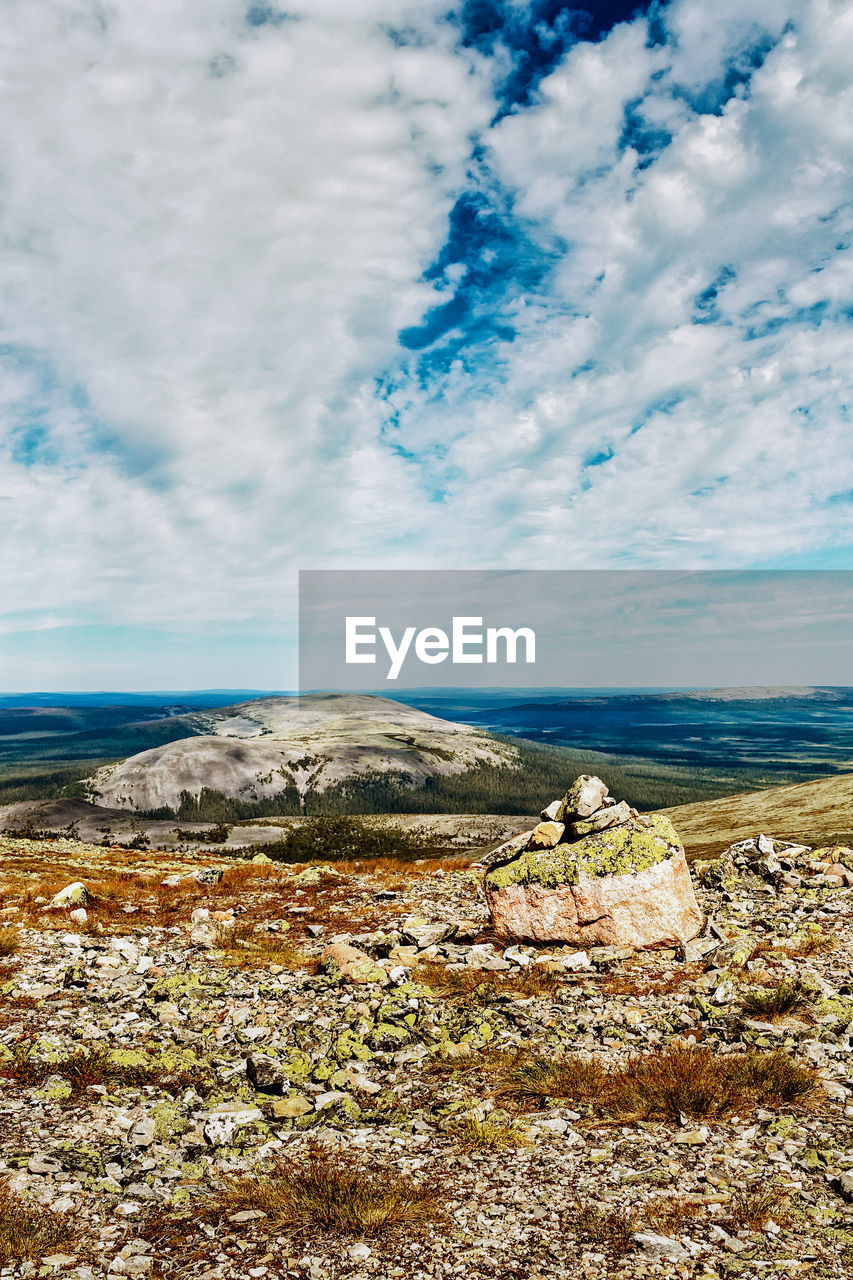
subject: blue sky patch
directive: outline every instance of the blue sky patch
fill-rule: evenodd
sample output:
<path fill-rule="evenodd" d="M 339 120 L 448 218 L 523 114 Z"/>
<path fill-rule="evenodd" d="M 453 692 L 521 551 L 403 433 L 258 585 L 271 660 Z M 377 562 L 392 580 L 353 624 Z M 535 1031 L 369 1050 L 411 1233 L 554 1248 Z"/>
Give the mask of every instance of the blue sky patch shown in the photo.
<path fill-rule="evenodd" d="M 424 280 L 446 287 L 454 270 L 463 269 L 451 298 L 428 310 L 420 324 L 404 329 L 399 336 L 400 345 L 409 351 L 424 352 L 418 367 L 422 383 L 444 372 L 469 350 L 512 340 L 516 333 L 511 317 L 506 314 L 508 307 L 541 287 L 555 258 L 529 236 L 523 224 L 514 217 L 510 199 L 498 190 L 487 193 L 476 189 L 459 197 L 449 216 L 447 238 L 435 261 L 424 271 Z"/>
<path fill-rule="evenodd" d="M 580 40 L 599 41 L 614 27 L 650 10 L 653 6 L 649 0 L 604 0 L 600 3 L 569 4 L 556 0 L 530 0 L 522 6 L 510 0 L 468 0 L 450 17 L 461 27 L 463 46 L 475 48 L 482 54 L 494 56 L 502 46 L 512 57 L 512 67 L 501 86 L 499 115 L 528 104 L 540 81 L 554 70 L 569 49 Z"/>

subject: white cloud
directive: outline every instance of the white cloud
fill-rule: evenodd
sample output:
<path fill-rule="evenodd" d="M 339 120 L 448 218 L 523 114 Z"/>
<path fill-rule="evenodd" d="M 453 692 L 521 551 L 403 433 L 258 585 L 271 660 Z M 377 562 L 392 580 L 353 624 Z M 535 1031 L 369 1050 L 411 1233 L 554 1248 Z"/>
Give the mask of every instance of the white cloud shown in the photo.
<path fill-rule="evenodd" d="M 0 287 L 7 442 L 20 456 L 21 428 L 36 407 L 49 441 L 24 465 L 7 456 L 2 472 L 4 545 L 18 550 L 4 586 L 7 603 L 61 602 L 121 619 L 196 613 L 197 609 L 250 608 L 252 594 L 277 587 L 284 569 L 313 549 L 345 547 L 350 534 L 334 529 L 343 489 L 352 482 L 351 411 L 367 380 L 392 359 L 398 327 L 416 320 L 433 292 L 419 282 L 420 271 L 440 245 L 448 209 L 464 177 L 470 134 L 485 125 L 493 106 L 483 79 L 453 47 L 454 32 L 436 22 L 440 4 L 316 3 L 287 6 L 298 20 L 250 29 L 238 0 L 172 5 L 29 0 L 6 9 L 2 75 L 6 90 L 0 153 L 4 197 L 0 228 L 7 249 Z M 391 18 L 424 30 L 424 44 L 396 48 L 379 24 Z"/>
<path fill-rule="evenodd" d="M 303 0 L 287 6 L 293 20 L 249 28 L 242 1 L 12 0 L 4 14 L 0 143 L 0 520 L 4 609 L 107 622 L 199 624 L 223 616 L 254 625 L 291 617 L 296 567 L 342 564 L 557 566 L 748 564 L 853 540 L 850 506 L 829 500 L 853 487 L 846 400 L 850 377 L 851 173 L 853 162 L 852 12 L 832 0 L 676 1 L 664 11 L 668 43 L 649 48 L 645 21 L 619 26 L 599 45 L 576 45 L 523 106 L 492 125 L 505 50 L 492 62 L 461 48 L 440 0 Z M 455 198 L 472 183 L 499 183 L 514 212 L 519 257 L 540 255 L 551 269 L 531 284 L 473 291 L 472 316 L 511 323 L 516 339 L 472 339 L 446 376 L 420 379 L 396 337 L 476 274 L 457 262 L 437 288 L 421 277 L 440 250 Z M 643 157 L 619 144 L 630 116 L 637 138 L 657 131 L 659 150 Z M 750 81 L 720 107 L 727 71 Z M 398 383 L 390 404 L 376 381 L 387 373 Z M 406 45 L 388 38 L 387 24 L 411 30 Z M 468 178 L 475 144 L 485 157 Z"/>

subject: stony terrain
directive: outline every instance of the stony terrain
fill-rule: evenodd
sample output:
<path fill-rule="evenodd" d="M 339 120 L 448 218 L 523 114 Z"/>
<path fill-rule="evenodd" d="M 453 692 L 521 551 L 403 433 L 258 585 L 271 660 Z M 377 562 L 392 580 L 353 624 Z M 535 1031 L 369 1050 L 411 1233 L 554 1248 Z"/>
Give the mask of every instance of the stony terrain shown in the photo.
<path fill-rule="evenodd" d="M 174 718 L 186 727 L 186 736 L 98 770 L 91 780 L 89 799 L 107 808 L 149 810 L 179 807 L 183 791 L 195 796 L 205 787 L 233 798 L 256 801 L 273 798 L 292 786 L 300 796 L 310 789 L 316 792 L 342 780 L 376 771 L 406 773 L 414 786 L 433 776 L 462 772 L 479 764 L 513 764 L 519 753 L 481 730 L 437 717 L 389 699 L 370 695 L 320 694 L 263 698 L 230 707 L 192 713 Z"/>
<path fill-rule="evenodd" d="M 706 926 L 680 950 L 510 946 L 491 935 L 482 889 L 483 865 L 469 853 L 441 861 L 275 865 L 216 854 L 184 854 L 0 836 L 0 1178 L 0 1276 L 179 1276 L 213 1280 L 289 1276 L 323 1280 L 399 1277 L 567 1277 L 841 1275 L 853 1268 L 853 934 L 853 855 L 751 840 L 691 870 Z M 386 1214 L 355 1227 L 322 1221 L 316 1197 L 301 1217 L 282 1193 L 307 1171 L 334 1187 L 338 1206 L 354 1206 L 365 1185 L 393 1204 Z M 325 951 L 339 942 L 364 953 L 353 968 Z"/>

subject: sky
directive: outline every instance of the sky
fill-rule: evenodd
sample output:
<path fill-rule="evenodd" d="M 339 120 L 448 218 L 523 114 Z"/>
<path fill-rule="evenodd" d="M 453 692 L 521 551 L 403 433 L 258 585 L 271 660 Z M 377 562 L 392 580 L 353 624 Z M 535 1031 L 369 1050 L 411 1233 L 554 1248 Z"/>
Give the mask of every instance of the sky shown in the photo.
<path fill-rule="evenodd" d="M 203 0 L 5 0 L 0 58 L 0 689 L 293 687 L 299 569 L 853 569 L 853 378 L 853 5 L 841 0 L 682 0 L 575 5 L 542 0 L 303 0 L 277 4 Z"/>

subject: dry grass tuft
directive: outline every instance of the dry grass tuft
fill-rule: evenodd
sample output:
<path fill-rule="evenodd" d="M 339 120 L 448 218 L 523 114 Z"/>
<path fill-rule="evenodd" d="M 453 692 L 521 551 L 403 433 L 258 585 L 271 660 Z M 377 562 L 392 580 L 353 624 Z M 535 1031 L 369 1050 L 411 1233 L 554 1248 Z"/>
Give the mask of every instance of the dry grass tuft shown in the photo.
<path fill-rule="evenodd" d="M 468 1150 L 498 1150 L 526 1145 L 530 1142 L 528 1131 L 518 1120 L 502 1113 L 488 1112 L 481 1116 L 475 1111 L 468 1111 L 455 1118 L 449 1130 Z"/>
<path fill-rule="evenodd" d="M 24 1260 L 37 1261 L 71 1242 L 73 1235 L 69 1215 L 48 1214 L 41 1206 L 31 1205 L 14 1194 L 6 1182 L 0 1181 L 0 1263 L 19 1262 Z"/>
<path fill-rule="evenodd" d="M 793 944 L 786 945 L 783 949 L 788 956 L 792 958 L 808 957 L 816 954 L 827 953 L 836 949 L 839 944 L 838 937 L 815 926 L 811 926 L 802 931 Z"/>
<path fill-rule="evenodd" d="M 781 1226 L 791 1220 L 791 1200 L 775 1185 L 747 1187 L 737 1192 L 728 1206 L 726 1225 L 728 1230 L 734 1232 L 742 1228 L 758 1231 L 763 1230 L 771 1219 Z"/>
<path fill-rule="evenodd" d="M 324 1233 L 363 1237 L 375 1237 L 404 1226 L 411 1230 L 442 1216 L 440 1194 L 434 1180 L 416 1181 L 391 1167 L 371 1167 L 351 1154 L 327 1151 L 315 1145 L 301 1157 L 283 1157 L 277 1161 L 271 1173 L 235 1179 L 220 1199 L 219 1207 L 230 1214 L 236 1211 L 259 1210 L 266 1214 L 273 1229 Z"/>
<path fill-rule="evenodd" d="M 700 1212 L 702 1206 L 684 1198 L 670 1195 L 656 1197 L 639 1206 L 612 1207 L 600 1204 L 579 1202 L 572 1208 L 570 1224 L 589 1241 L 618 1255 L 624 1254 L 636 1248 L 633 1235 L 637 1232 L 650 1230 L 668 1236 L 675 1235 Z"/>
<path fill-rule="evenodd" d="M 608 1078 L 606 1070 L 596 1059 L 573 1054 L 554 1058 L 538 1055 L 529 1058 L 520 1055 L 507 1061 L 496 1088 L 496 1095 L 526 1109 L 538 1109 L 549 1098 L 585 1103 L 597 1102 L 603 1096 Z"/>
<path fill-rule="evenodd" d="M 517 996 L 521 998 L 532 996 L 544 996 L 552 998 L 561 988 L 560 980 L 553 973 L 545 971 L 541 966 L 530 967 L 519 972 L 492 971 L 469 968 L 452 968 L 440 963 L 428 963 L 417 966 L 412 972 L 412 980 L 426 984 L 437 994 L 450 999 L 482 1001 L 487 1002 L 498 995 Z"/>
<path fill-rule="evenodd" d="M 549 1098 L 588 1106 L 604 1119 L 623 1122 L 647 1119 L 710 1118 L 751 1110 L 757 1105 L 814 1104 L 824 1095 L 819 1078 L 813 1070 L 799 1065 L 784 1052 L 751 1050 L 741 1054 L 720 1055 L 709 1049 L 676 1042 L 665 1049 L 633 1056 L 623 1068 L 608 1068 L 591 1058 L 570 1055 L 560 1058 L 517 1058 L 506 1066 L 496 1088 L 497 1096 L 527 1109 L 540 1106 Z"/>
<path fill-rule="evenodd" d="M 597 984 L 596 989 L 607 995 L 640 996 L 647 995 L 664 996 L 680 990 L 683 986 L 695 983 L 702 974 L 704 967 L 700 964 L 680 966 L 668 974 L 638 971 L 629 961 L 618 970 L 604 974 Z"/>
<path fill-rule="evenodd" d="M 618 1255 L 622 1255 L 634 1249 L 633 1234 L 636 1229 L 636 1217 L 632 1211 L 624 1208 L 612 1208 L 598 1204 L 580 1202 L 570 1212 L 569 1225 L 587 1241 Z"/>
<path fill-rule="evenodd" d="M 224 954 L 226 966 L 245 968 L 265 967 L 271 964 L 277 964 L 291 970 L 303 968 L 313 973 L 319 972 L 319 957 L 311 955 L 290 939 L 288 934 L 264 932 L 255 932 L 250 925 L 239 925 L 233 928 L 219 927 L 216 933 L 216 945 Z"/>
<path fill-rule="evenodd" d="M 772 988 L 754 988 L 743 993 L 740 999 L 741 1008 L 745 1014 L 752 1018 L 770 1021 L 802 1011 L 814 1003 L 814 993 L 803 985 L 799 979 L 783 980 Z"/>
<path fill-rule="evenodd" d="M 672 1236 L 682 1229 L 687 1222 L 695 1218 L 702 1206 L 675 1195 L 663 1195 L 651 1199 L 641 1206 L 637 1212 L 637 1218 L 641 1219 L 643 1226 L 663 1235 Z"/>
<path fill-rule="evenodd" d="M 21 948 L 21 938 L 20 931 L 15 926 L 0 926 L 0 958 L 8 958 L 18 953 Z"/>

